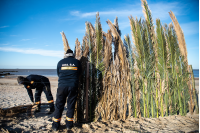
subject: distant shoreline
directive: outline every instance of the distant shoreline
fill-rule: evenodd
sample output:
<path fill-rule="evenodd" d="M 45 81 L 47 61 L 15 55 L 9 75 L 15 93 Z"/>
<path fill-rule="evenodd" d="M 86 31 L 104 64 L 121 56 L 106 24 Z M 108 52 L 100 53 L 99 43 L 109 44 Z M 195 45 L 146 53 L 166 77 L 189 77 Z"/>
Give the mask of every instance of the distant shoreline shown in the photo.
<path fill-rule="evenodd" d="M 9 69 L 1 68 L 0 71 L 3 70 L 57 70 L 55 69 L 16 69 L 18 68 L 14 69 Z M 195 70 L 194 68 L 193 70 Z M 197 70 L 198 70 L 198 69 L 197 68 Z"/>
<path fill-rule="evenodd" d="M 42 75 L 50 77 L 56 77 L 57 75 L 57 70 L 55 69 L 0 69 L 0 74 L 1 78 L 9 75 L 16 76 L 27 76 L 31 74 L 40 75 Z"/>
<path fill-rule="evenodd" d="M 0 69 L 0 78 L 4 78 L 6 76 L 27 76 L 31 74 L 42 75 L 48 77 L 57 77 L 57 70 L 55 69 Z M 199 80 L 199 69 L 193 69 L 193 72 L 195 80 Z"/>
<path fill-rule="evenodd" d="M 8 79 L 17 78 L 19 76 L 24 76 L 25 77 L 29 75 L 5 75 L 3 76 L 4 77 L 0 76 L 0 80 L 2 78 L 10 78 Z M 46 77 L 52 78 L 59 77 L 56 75 L 42 75 Z"/>

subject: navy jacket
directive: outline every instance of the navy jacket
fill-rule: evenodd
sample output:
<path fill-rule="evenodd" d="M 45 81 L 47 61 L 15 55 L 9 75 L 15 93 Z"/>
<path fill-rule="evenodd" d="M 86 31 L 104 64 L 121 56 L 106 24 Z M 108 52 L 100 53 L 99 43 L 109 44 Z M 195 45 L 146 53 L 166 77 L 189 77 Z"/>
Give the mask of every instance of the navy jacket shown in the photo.
<path fill-rule="evenodd" d="M 57 74 L 59 78 L 58 82 L 58 87 L 64 86 L 71 87 L 78 87 L 79 77 L 79 76 L 81 73 L 82 69 L 80 61 L 71 56 L 68 57 L 63 59 L 58 62 L 57 67 Z"/>
<path fill-rule="evenodd" d="M 28 80 L 24 85 L 24 86 L 27 90 L 27 92 L 32 102 L 33 102 L 33 94 L 31 89 L 35 89 L 35 88 L 39 89 L 43 89 L 44 85 L 45 86 L 49 87 L 47 88 L 50 89 L 49 86 L 50 88 L 50 83 L 48 79 L 48 78 L 45 77 L 40 75 L 30 75 L 26 77 Z"/>

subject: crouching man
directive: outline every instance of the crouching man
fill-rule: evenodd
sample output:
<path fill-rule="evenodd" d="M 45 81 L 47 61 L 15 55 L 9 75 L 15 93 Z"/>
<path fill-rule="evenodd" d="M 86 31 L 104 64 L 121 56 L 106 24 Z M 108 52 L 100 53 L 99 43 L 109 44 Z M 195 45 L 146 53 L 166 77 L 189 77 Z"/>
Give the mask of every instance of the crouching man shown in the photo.
<path fill-rule="evenodd" d="M 26 77 L 19 76 L 17 79 L 17 80 L 19 84 L 23 84 L 25 88 L 26 88 L 31 101 L 32 101 L 33 105 L 34 104 L 37 104 L 38 106 L 35 112 L 39 112 L 40 110 L 41 100 L 41 96 L 42 90 L 45 94 L 49 104 L 50 110 L 48 113 L 49 114 L 53 113 L 55 109 L 54 108 L 54 103 L 53 98 L 50 87 L 50 83 L 48 78 L 40 75 L 30 75 Z M 35 103 L 34 103 L 34 99 L 33 96 L 32 89 L 36 89 L 35 92 Z"/>

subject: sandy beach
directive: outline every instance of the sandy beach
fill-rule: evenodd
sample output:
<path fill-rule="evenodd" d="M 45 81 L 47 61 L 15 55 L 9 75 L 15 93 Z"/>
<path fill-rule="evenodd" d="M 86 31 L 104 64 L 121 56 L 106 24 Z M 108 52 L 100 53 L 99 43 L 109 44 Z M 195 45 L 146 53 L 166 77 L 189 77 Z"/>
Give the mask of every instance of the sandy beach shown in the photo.
<path fill-rule="evenodd" d="M 172 116 L 156 118 L 130 118 L 124 121 L 123 120 L 113 121 L 100 121 L 96 122 L 79 124 L 75 124 L 74 128 L 68 131 L 65 128 L 65 122 L 66 106 L 62 114 L 61 125 L 59 132 L 89 132 L 93 133 L 94 132 L 106 132 L 113 133 L 118 132 L 116 133 L 127 132 L 125 133 L 132 132 L 173 132 L 171 133 L 178 132 L 199 132 L 199 114 L 195 114 L 191 115 L 189 113 L 185 116 L 176 115 Z M 26 117 L 25 113 L 12 118 L 4 118 L 0 117 L 0 132 L 32 132 L 36 133 L 43 132 L 53 132 L 51 128 L 52 120 L 52 115 L 47 115 L 48 110 L 47 105 L 43 105 L 40 112 L 31 117 Z M 22 105 L 26 105 L 31 104 L 29 97 L 26 90 L 22 85 L 18 85 L 16 80 L 17 76 L 7 76 L 0 79 L 0 108 L 5 109 Z M 55 102 L 56 100 L 56 95 L 58 83 L 58 77 L 49 77 L 51 84 L 51 89 Z M 199 92 L 199 78 L 195 78 L 195 86 L 197 91 Z M 41 100 L 42 103 L 47 103 L 46 97 L 44 93 L 42 93 Z M 34 89 L 33 92 L 34 94 Z"/>

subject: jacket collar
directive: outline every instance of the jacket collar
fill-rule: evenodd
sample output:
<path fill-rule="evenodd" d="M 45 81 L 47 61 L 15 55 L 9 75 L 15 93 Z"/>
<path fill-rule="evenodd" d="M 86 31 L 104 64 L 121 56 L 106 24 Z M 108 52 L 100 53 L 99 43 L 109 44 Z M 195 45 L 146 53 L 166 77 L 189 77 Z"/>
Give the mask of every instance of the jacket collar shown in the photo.
<path fill-rule="evenodd" d="M 74 57 L 74 54 L 72 53 L 68 53 L 66 54 L 65 54 L 64 58 L 73 57 Z"/>

